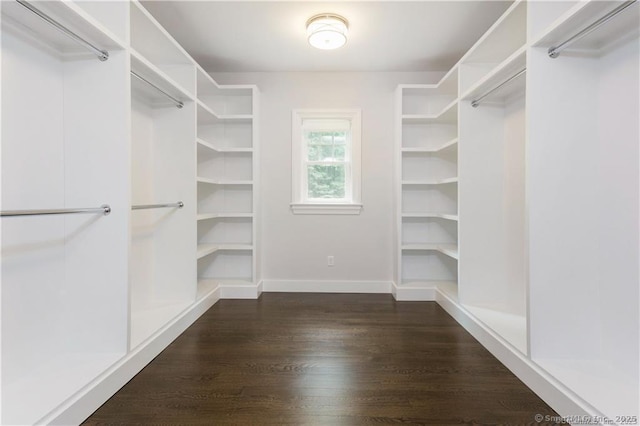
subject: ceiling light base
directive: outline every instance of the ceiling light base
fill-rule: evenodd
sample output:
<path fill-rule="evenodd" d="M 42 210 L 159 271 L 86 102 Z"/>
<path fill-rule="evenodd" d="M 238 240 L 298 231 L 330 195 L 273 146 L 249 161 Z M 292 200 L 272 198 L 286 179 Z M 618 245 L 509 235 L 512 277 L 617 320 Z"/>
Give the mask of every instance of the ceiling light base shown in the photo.
<path fill-rule="evenodd" d="M 348 26 L 348 21 L 341 16 L 329 13 L 324 13 L 313 16 L 306 22 L 308 41 L 312 46 L 322 50 L 332 50 L 343 46 L 347 42 Z"/>

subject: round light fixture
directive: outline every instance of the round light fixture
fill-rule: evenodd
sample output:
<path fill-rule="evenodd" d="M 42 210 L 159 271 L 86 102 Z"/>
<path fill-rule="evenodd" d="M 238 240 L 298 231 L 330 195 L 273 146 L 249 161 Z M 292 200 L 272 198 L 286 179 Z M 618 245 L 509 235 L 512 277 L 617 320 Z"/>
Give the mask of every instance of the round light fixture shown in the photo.
<path fill-rule="evenodd" d="M 324 50 L 329 50 L 338 48 L 344 45 L 347 41 L 348 25 L 348 21 L 339 15 L 327 13 L 312 16 L 306 23 L 307 33 L 309 43 L 314 47 Z"/>

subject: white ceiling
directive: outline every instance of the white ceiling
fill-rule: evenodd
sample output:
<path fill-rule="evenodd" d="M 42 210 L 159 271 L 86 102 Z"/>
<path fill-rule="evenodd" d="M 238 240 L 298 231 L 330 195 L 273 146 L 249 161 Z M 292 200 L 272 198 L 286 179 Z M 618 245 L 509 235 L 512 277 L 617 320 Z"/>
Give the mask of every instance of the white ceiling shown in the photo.
<path fill-rule="evenodd" d="M 307 1 L 174 1 L 143 1 L 144 5 L 193 57 L 209 72 L 242 71 L 444 71 L 449 69 L 510 5 L 511 1 L 358 1 L 323 2 Z M 312 48 L 306 41 L 305 24 L 310 16 L 325 12 L 338 13 L 349 20 L 349 38 L 346 46 L 334 51 L 323 51 Z"/>

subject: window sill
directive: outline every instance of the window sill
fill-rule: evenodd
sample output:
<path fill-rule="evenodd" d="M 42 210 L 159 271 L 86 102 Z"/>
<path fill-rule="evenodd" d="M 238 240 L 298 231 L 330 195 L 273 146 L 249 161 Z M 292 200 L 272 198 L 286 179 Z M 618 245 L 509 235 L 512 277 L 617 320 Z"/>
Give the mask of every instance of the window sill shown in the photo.
<path fill-rule="evenodd" d="M 292 203 L 290 206 L 293 214 L 320 215 L 359 215 L 363 207 L 362 204 L 322 204 L 320 203 L 312 204 Z"/>

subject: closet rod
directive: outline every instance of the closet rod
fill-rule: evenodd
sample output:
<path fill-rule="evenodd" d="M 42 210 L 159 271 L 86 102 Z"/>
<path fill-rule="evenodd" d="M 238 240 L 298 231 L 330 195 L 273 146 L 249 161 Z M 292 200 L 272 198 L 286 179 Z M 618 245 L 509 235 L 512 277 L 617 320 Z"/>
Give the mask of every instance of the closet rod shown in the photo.
<path fill-rule="evenodd" d="M 152 209 L 161 208 L 170 208 L 174 207 L 181 208 L 185 205 L 182 201 L 179 201 L 175 203 L 160 204 L 138 205 L 136 205 L 132 206 L 132 210 Z"/>
<path fill-rule="evenodd" d="M 487 91 L 483 95 L 476 99 L 472 100 L 471 106 L 475 108 L 475 107 L 479 106 L 481 101 L 495 91 L 499 89 L 513 80 L 520 76 L 526 72 L 526 67 L 515 74 L 498 85 Z"/>
<path fill-rule="evenodd" d="M 19 4 L 39 17 L 69 37 L 93 52 L 94 52 L 100 61 L 105 61 L 110 57 L 108 52 L 99 48 L 94 45 L 70 30 L 29 3 L 24 0 L 16 0 L 18 4 Z"/>
<path fill-rule="evenodd" d="M 585 36 L 611 19 L 636 2 L 637 0 L 624 1 L 620 6 L 619 6 L 568 39 L 556 46 L 553 46 L 548 49 L 548 54 L 550 58 L 557 58 L 562 50 L 566 48 L 574 42 Z"/>
<path fill-rule="evenodd" d="M 111 213 L 111 207 L 106 204 L 96 208 L 85 208 L 63 209 L 52 209 L 30 210 L 22 210 L 0 211 L 0 217 L 23 216 L 46 215 L 71 214 L 85 214 L 100 213 L 107 215 Z"/>
<path fill-rule="evenodd" d="M 161 93 L 174 102 L 177 108 L 179 109 L 183 108 L 184 104 L 184 103 L 166 92 L 162 89 L 153 83 L 144 78 L 135 72 L 131 70 L 131 74 L 135 77 L 151 86 Z"/>

